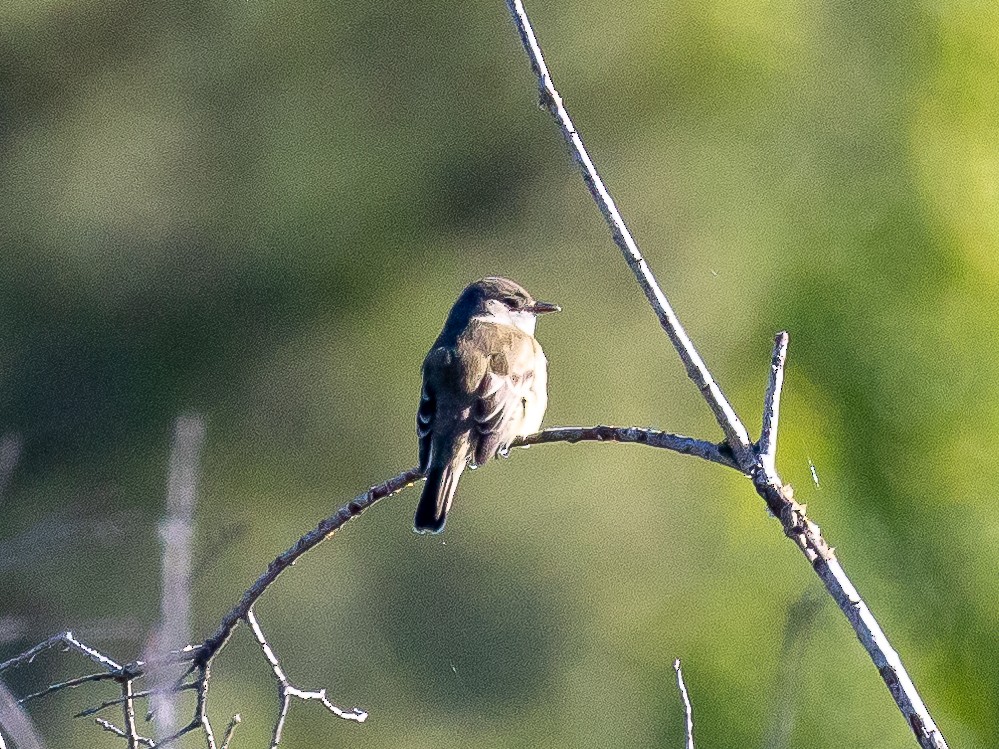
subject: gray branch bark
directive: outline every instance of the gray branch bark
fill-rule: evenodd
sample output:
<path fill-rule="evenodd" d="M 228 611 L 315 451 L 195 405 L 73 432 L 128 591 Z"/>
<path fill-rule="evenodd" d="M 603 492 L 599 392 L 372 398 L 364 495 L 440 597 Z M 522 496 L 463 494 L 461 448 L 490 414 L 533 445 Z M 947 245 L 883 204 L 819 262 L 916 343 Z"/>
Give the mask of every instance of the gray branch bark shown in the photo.
<path fill-rule="evenodd" d="M 807 518 L 803 507 L 794 501 L 790 488 L 783 485 L 774 464 L 779 403 L 787 344 L 787 333 L 780 333 L 776 343 L 764 422 L 763 451 L 751 444 L 745 427 L 717 384 L 682 327 L 640 251 L 596 169 L 555 87 L 535 34 L 521 0 L 505 0 L 538 83 L 541 104 L 551 114 L 570 148 L 574 159 L 593 198 L 604 217 L 613 237 L 674 347 L 719 424 L 741 471 L 752 478 L 757 491 L 782 524 L 784 532 L 798 546 L 846 617 L 873 662 L 920 745 L 926 749 L 943 749 L 947 746 L 895 651 L 869 609 L 845 573 L 817 526 Z"/>

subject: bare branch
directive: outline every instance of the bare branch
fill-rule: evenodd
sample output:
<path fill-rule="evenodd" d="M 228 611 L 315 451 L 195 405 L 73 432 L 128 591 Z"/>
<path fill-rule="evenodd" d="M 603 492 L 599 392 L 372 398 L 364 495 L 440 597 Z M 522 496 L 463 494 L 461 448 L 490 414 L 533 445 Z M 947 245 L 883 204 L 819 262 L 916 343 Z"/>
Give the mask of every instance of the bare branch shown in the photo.
<path fill-rule="evenodd" d="M 360 723 L 365 721 L 368 716 L 367 712 L 357 708 L 346 711 L 333 704 L 326 696 L 326 690 L 310 691 L 300 690 L 291 684 L 266 638 L 251 607 L 246 614 L 246 619 L 270 666 L 278 683 L 279 712 L 272 734 L 272 749 L 276 748 L 280 743 L 292 696 L 305 700 L 318 700 L 332 713 L 340 718 Z"/>
<path fill-rule="evenodd" d="M 210 677 L 210 664 L 205 664 L 201 670 L 198 682 L 196 713 L 196 719 L 200 724 L 205 735 L 207 743 L 208 749 L 217 749 L 215 737 L 207 710 L 207 701 Z"/>
<path fill-rule="evenodd" d="M 346 523 L 380 500 L 399 492 L 424 477 L 417 468 L 412 468 L 380 484 L 372 487 L 352 500 L 324 519 L 312 530 L 301 537 L 294 545 L 277 556 L 243 595 L 240 601 L 222 619 L 217 629 L 199 648 L 199 660 L 209 662 L 228 639 L 239 622 L 244 619 L 252 606 L 283 571 L 293 564 L 298 558 L 330 537 Z"/>
<path fill-rule="evenodd" d="M 678 657 L 674 662 L 674 668 L 676 675 L 677 682 L 684 706 L 685 716 L 685 732 L 686 740 L 685 745 L 686 749 L 694 749 L 693 732 L 692 707 L 682 674 L 680 659 Z"/>
<path fill-rule="evenodd" d="M 110 671 L 121 672 L 122 668 L 119 664 L 96 650 L 85 645 L 77 640 L 69 630 L 55 635 L 30 649 L 0 664 L 0 673 L 11 667 L 16 667 L 32 661 L 41 653 L 55 646 L 62 645 L 69 649 L 73 649 L 82 653 L 92 660 Z"/>
<path fill-rule="evenodd" d="M 516 440 L 510 447 L 522 447 L 553 442 L 566 442 L 572 444 L 583 441 L 637 443 L 697 457 L 731 468 L 740 470 L 726 444 L 717 444 L 694 438 L 648 429 L 632 427 L 595 426 L 593 427 L 554 427 Z"/>
<path fill-rule="evenodd" d="M 757 448 L 757 452 L 764 467 L 768 472 L 775 472 L 775 464 L 780 403 L 788 345 L 788 333 L 783 331 L 776 336 L 772 357 L 771 370 L 764 402 L 763 424 L 760 438 Z"/>
<path fill-rule="evenodd" d="M 747 472 L 755 461 L 748 432 L 704 363 L 650 269 L 594 165 L 555 87 L 531 25 L 521 0 L 507 0 L 507 4 L 516 25 L 533 71 L 538 79 L 541 105 L 551 113 L 570 148 L 574 159 L 593 198 L 604 216 L 612 235 L 683 363 L 689 376 L 704 397 L 722 430 L 739 466 Z"/>
<path fill-rule="evenodd" d="M 105 701 L 98 705 L 81 711 L 73 716 L 77 718 L 89 717 L 111 707 L 122 704 L 126 700 L 125 696 Z M 178 684 L 168 690 L 175 694 L 183 691 L 199 689 L 199 684 L 195 681 L 190 683 Z M 136 691 L 132 695 L 133 699 L 145 698 L 156 694 L 155 690 Z M 119 678 L 114 675 L 106 675 L 110 678 Z M 38 693 L 30 696 L 40 696 L 45 693 Z M 51 689 L 44 692 L 52 691 Z M 23 698 L 23 701 L 28 698 Z"/>
<path fill-rule="evenodd" d="M 191 686 L 196 690 L 197 698 L 193 717 L 190 722 L 173 733 L 156 741 L 154 746 L 161 748 L 172 744 L 188 733 L 201 728 L 204 733 L 208 749 L 217 749 L 214 735 L 207 711 L 207 700 L 208 688 L 211 675 L 210 667 L 207 663 L 200 665 L 193 665 L 185 675 L 197 669 L 198 675 Z"/>
<path fill-rule="evenodd" d="M 95 718 L 94 722 L 104 730 L 122 738 L 129 738 L 126 732 L 109 721 L 102 718 Z M 158 746 L 153 740 L 147 737 L 138 736 L 137 740 L 140 745 L 148 747 L 153 747 Z"/>
<path fill-rule="evenodd" d="M 123 715 L 127 745 L 127 749 L 137 749 L 139 742 L 136 726 L 133 692 L 133 683 L 130 678 L 122 682 Z"/>
<path fill-rule="evenodd" d="M 535 35 L 521 0 L 506 0 L 539 86 L 542 105 L 551 113 L 570 148 L 587 186 L 610 228 L 614 239 L 684 364 L 690 377 L 697 385 L 722 429 L 740 470 L 752 476 L 757 492 L 781 521 L 785 534 L 797 544 L 842 610 L 873 661 L 921 746 L 925 749 L 942 749 L 947 746 L 900 661 L 872 615 L 843 571 L 816 525 L 805 516 L 804 508 L 793 501 L 789 487 L 785 488 L 772 462 L 756 456 L 744 426 L 716 383 L 685 332 L 639 250 L 589 156 L 555 88 Z M 772 402 L 767 410 L 771 421 L 767 450 L 776 444 L 776 425 L 780 386 L 774 378 Z M 784 373 L 781 365 L 775 375 Z"/>
<path fill-rule="evenodd" d="M 782 484 L 779 477 L 760 468 L 753 476 L 754 485 L 774 515 L 780 520 L 784 533 L 797 545 L 853 628 L 856 635 L 869 655 L 920 745 L 924 749 L 946 749 L 947 744 L 931 717 L 895 650 L 836 558 L 833 550 L 822 536 L 820 528 L 806 516 L 804 507 L 794 501 L 792 488 Z"/>
<path fill-rule="evenodd" d="M 71 679 L 60 683 L 53 684 L 40 691 L 26 695 L 18 700 L 18 704 L 24 704 L 33 700 L 67 688 L 74 688 L 82 684 L 97 681 L 113 680 L 117 678 L 116 674 L 107 672 L 101 672 Z"/>

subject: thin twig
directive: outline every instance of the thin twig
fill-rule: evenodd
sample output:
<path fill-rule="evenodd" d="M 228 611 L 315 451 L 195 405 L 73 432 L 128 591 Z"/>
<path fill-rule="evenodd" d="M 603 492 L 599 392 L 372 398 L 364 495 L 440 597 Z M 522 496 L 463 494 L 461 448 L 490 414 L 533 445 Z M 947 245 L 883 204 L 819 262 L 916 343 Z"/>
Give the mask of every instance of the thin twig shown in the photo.
<path fill-rule="evenodd" d="M 305 700 L 318 700 L 332 713 L 342 719 L 362 723 L 368 718 L 367 712 L 355 707 L 348 711 L 338 707 L 327 698 L 326 690 L 311 691 L 301 690 L 292 685 L 267 640 L 259 624 L 251 607 L 248 611 L 245 618 L 271 667 L 278 684 L 279 711 L 272 734 L 271 749 L 275 749 L 280 743 L 292 696 Z"/>
<path fill-rule="evenodd" d="M 127 749 L 137 749 L 139 742 L 136 726 L 134 701 L 133 692 L 133 681 L 127 678 L 122 684 L 123 714 L 127 745 Z"/>
<path fill-rule="evenodd" d="M 53 636 L 24 652 L 0 664 L 0 673 L 11 667 L 15 667 L 31 662 L 41 653 L 53 647 L 60 645 L 76 650 L 110 671 L 118 672 L 122 671 L 122 666 L 93 648 L 85 645 L 76 639 L 71 631 L 64 631 Z"/>
<path fill-rule="evenodd" d="M 211 674 L 209 664 L 194 665 L 193 670 L 198 670 L 198 675 L 192 684 L 197 696 L 194 714 L 190 722 L 173 733 L 156 741 L 155 746 L 159 749 L 174 743 L 184 735 L 200 728 L 204 732 L 206 741 L 209 749 L 217 749 L 214 734 L 207 713 L 207 700 L 208 686 Z"/>
<path fill-rule="evenodd" d="M 694 749 L 692 711 L 692 707 L 682 674 L 680 659 L 678 657 L 674 662 L 674 667 L 678 686 L 683 702 L 685 714 L 685 732 L 686 740 L 685 745 L 686 749 Z"/>
<path fill-rule="evenodd" d="M 521 0 L 506 0 L 539 86 L 542 105 L 550 112 L 570 148 L 587 186 L 610 228 L 612 235 L 692 379 L 698 387 L 719 424 L 742 472 L 752 476 L 756 490 L 782 525 L 785 534 L 797 544 L 851 624 L 878 670 L 896 703 L 923 749 L 945 749 L 947 744 L 929 714 L 897 655 L 870 611 L 842 569 L 817 526 L 806 517 L 803 507 L 794 502 L 790 488 L 784 486 L 773 465 L 768 465 L 755 454 L 744 426 L 699 356 L 646 263 L 584 146 L 553 83 L 534 32 Z M 770 442 L 775 445 L 776 409 L 770 428 Z"/>
<path fill-rule="evenodd" d="M 74 688 L 85 683 L 100 681 L 111 680 L 117 678 L 115 674 L 105 672 L 101 672 L 71 679 L 66 681 L 51 685 L 37 692 L 27 695 L 17 700 L 19 704 L 24 704 L 28 702 L 48 695 L 66 688 Z"/>
<path fill-rule="evenodd" d="M 775 464 L 780 404 L 787 355 L 788 337 L 787 331 L 783 331 L 776 336 L 772 357 L 770 375 L 764 401 L 763 424 L 760 438 L 757 448 L 757 452 L 764 467 L 768 472 L 776 472 Z"/>
<path fill-rule="evenodd" d="M 304 535 L 291 547 L 280 554 L 269 564 L 267 569 L 244 593 L 240 601 L 225 614 L 216 630 L 200 647 L 199 659 L 209 662 L 228 639 L 239 622 L 245 619 L 248 611 L 279 575 L 304 554 L 330 537 L 346 523 L 380 500 L 399 492 L 423 478 L 422 473 L 416 468 L 412 468 L 362 493 L 319 522 L 315 528 Z"/>
<path fill-rule="evenodd" d="M 214 733 L 207 710 L 207 701 L 210 678 L 210 664 L 206 663 L 201 669 L 198 684 L 197 695 L 196 714 L 206 738 L 208 749 L 217 749 L 217 746 Z"/>
<path fill-rule="evenodd" d="M 241 715 L 237 712 L 231 719 L 223 735 L 223 740 L 220 749 L 229 749 L 230 742 L 234 734 L 237 725 L 241 724 Z"/>
<path fill-rule="evenodd" d="M 122 738 L 127 738 L 126 732 L 109 721 L 102 718 L 95 718 L 94 722 L 104 730 Z M 138 743 L 147 747 L 156 747 L 160 745 L 156 743 L 150 738 L 142 736 L 137 736 Z"/>
<path fill-rule="evenodd" d="M 122 704 L 125 700 L 124 696 L 114 699 L 105 701 L 98 705 L 81 711 L 74 715 L 75 718 L 89 717 L 98 713 L 104 710 Z M 187 690 L 196 690 L 199 685 L 195 682 L 190 683 L 180 684 L 168 689 L 175 693 Z M 132 699 L 139 699 L 151 696 L 162 690 L 151 690 L 137 691 L 132 694 Z"/>
<path fill-rule="evenodd" d="M 646 262 L 616 205 L 594 165 L 554 85 L 539 45 L 521 0 L 506 0 L 538 81 L 541 104 L 551 113 L 568 145 L 590 192 L 605 218 L 613 237 L 682 361 L 690 378 L 701 392 L 714 414 L 739 465 L 747 470 L 755 461 L 748 432 L 700 356 Z"/>

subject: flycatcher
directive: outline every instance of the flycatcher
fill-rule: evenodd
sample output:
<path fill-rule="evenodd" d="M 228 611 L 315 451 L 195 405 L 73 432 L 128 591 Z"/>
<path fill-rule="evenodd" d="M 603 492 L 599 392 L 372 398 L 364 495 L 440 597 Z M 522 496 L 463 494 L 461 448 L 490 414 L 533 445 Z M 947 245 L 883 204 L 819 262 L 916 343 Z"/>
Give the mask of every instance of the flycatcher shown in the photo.
<path fill-rule="evenodd" d="M 534 334 L 537 315 L 561 310 L 557 305 L 534 300 L 526 290 L 507 278 L 488 277 L 466 286 L 452 307 L 441 332 L 424 361 L 422 394 L 417 416 L 417 432 L 419 440 L 419 468 L 427 476 L 413 524 L 417 533 L 441 533 L 459 480 L 467 464 L 480 465 L 507 448 L 514 439 L 538 431 L 547 406 L 547 360 Z"/>

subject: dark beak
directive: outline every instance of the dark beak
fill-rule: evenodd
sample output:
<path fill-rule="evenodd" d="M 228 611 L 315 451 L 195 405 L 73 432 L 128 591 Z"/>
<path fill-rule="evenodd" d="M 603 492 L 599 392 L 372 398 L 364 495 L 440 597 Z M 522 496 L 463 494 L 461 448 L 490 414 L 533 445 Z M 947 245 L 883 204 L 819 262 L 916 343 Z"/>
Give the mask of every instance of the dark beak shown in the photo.
<path fill-rule="evenodd" d="M 524 307 L 525 311 L 531 312 L 537 315 L 562 311 L 561 307 L 555 304 L 541 301 L 537 301 L 531 305 Z"/>

